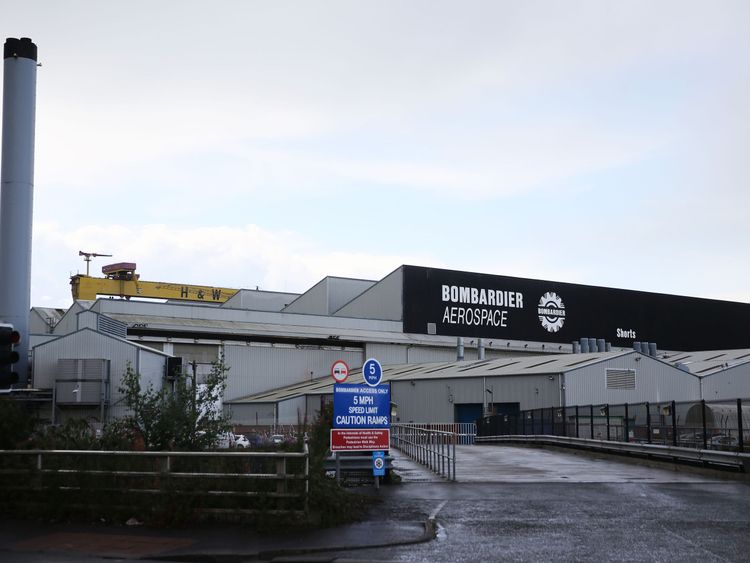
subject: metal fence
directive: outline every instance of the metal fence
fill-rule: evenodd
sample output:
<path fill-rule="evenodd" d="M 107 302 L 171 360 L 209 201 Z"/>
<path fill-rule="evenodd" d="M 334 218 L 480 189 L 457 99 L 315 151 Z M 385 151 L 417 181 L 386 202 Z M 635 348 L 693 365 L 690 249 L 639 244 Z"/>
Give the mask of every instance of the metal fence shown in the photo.
<path fill-rule="evenodd" d="M 611 441 L 631 442 L 703 449 L 744 452 L 750 437 L 750 401 L 738 399 L 733 401 L 702 401 L 625 404 L 611 404 L 545 408 L 522 411 L 515 415 L 497 415 L 480 419 L 477 429 L 477 436 L 526 435 L 547 435 Z"/>
<path fill-rule="evenodd" d="M 426 466 L 435 473 L 453 481 L 456 479 L 456 445 L 461 437 L 458 432 L 433 429 L 440 424 L 393 424 L 391 428 L 391 445 L 416 461 Z M 474 435 L 472 433 L 472 444 Z"/>
<path fill-rule="evenodd" d="M 23 507 L 32 504 L 43 504 L 52 499 L 58 504 L 71 507 L 85 502 L 87 510 L 115 510 L 118 506 L 147 511 L 177 505 L 192 512 L 235 515 L 262 513 L 307 513 L 309 486 L 309 456 L 306 443 L 302 452 L 145 452 L 46 450 L 0 450 L 0 490 L 9 503 Z"/>

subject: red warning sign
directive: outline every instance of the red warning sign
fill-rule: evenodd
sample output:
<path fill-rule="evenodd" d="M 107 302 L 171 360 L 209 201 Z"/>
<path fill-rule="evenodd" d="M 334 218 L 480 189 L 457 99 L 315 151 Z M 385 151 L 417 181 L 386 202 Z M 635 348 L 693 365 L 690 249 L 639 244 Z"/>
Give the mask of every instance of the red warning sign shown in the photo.
<path fill-rule="evenodd" d="M 381 451 L 390 449 L 390 429 L 331 429 L 331 451 Z"/>

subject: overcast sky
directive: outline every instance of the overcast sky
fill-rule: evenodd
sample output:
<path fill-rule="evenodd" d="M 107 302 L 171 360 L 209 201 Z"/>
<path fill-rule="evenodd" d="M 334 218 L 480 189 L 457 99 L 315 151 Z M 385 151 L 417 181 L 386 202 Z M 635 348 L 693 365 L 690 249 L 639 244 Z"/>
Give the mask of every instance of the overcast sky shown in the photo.
<path fill-rule="evenodd" d="M 115 255 L 93 262 L 92 274 L 110 262 L 133 261 L 144 280 L 302 292 L 327 275 L 379 280 L 403 263 L 471 271 L 750 302 L 750 152 L 750 3 L 745 1 L 379 1 L 133 1 L 0 1 L 1 37 L 31 37 L 38 47 L 32 306 L 70 306 L 69 275 L 86 271 L 78 250 Z"/>

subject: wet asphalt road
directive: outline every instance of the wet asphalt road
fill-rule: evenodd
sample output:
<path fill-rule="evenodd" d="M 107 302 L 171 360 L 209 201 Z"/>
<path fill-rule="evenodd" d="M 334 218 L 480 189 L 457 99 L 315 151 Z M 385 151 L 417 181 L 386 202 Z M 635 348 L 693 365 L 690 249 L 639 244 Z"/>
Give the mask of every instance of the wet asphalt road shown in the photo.
<path fill-rule="evenodd" d="M 447 561 L 750 561 L 750 484 L 729 482 L 691 483 L 612 483 L 424 484 L 420 486 L 406 484 L 388 491 L 381 517 L 413 521 L 437 510 L 438 538 L 430 542 L 410 546 L 331 553 L 330 557 L 404 562 Z"/>
<path fill-rule="evenodd" d="M 626 461 L 621 458 L 559 450 L 506 446 L 463 446 L 458 453 L 458 483 L 439 482 L 405 459 L 397 459 L 404 481 L 400 486 L 382 487 L 383 503 L 368 520 L 413 523 L 434 514 L 439 536 L 431 542 L 402 547 L 341 551 L 327 554 L 330 558 L 411 562 L 506 561 L 750 561 L 750 481 L 729 479 L 727 474 Z"/>

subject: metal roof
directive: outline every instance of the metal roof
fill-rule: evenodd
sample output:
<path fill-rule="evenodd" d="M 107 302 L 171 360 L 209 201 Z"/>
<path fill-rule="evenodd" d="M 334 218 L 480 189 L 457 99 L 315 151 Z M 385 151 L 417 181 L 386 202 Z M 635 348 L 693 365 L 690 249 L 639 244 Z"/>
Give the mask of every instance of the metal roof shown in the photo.
<path fill-rule="evenodd" d="M 451 336 L 425 335 L 405 333 L 399 331 L 340 327 L 336 329 L 326 326 L 274 323 L 198 318 L 174 317 L 114 312 L 107 312 L 103 315 L 127 324 L 128 326 L 139 325 L 145 328 L 168 332 L 178 331 L 182 332 L 211 333 L 215 340 L 222 340 L 222 335 L 243 335 L 249 337 L 254 336 L 307 339 L 330 339 L 331 345 L 335 346 L 338 341 L 370 343 L 378 343 L 456 347 L 456 338 Z M 552 347 L 541 343 L 535 348 L 535 343 L 502 340 L 502 345 L 486 345 L 486 350 L 518 351 L 522 349 L 528 353 L 552 355 Z M 466 348 L 473 348 L 473 340 Z"/>
<path fill-rule="evenodd" d="M 514 357 L 507 357 L 489 360 L 443 362 L 420 364 L 404 364 L 383 366 L 383 382 L 445 379 L 467 377 L 490 377 L 540 375 L 563 373 L 610 359 L 637 353 L 633 351 L 597 353 L 545 355 Z M 274 403 L 306 395 L 325 395 L 333 393 L 334 379 L 328 376 L 299 383 L 233 400 L 226 402 L 231 404 L 256 403 Z M 361 368 L 351 370 L 348 383 L 364 383 Z"/>
<path fill-rule="evenodd" d="M 716 350 L 678 353 L 660 354 L 659 358 L 675 366 L 690 372 L 691 374 L 703 377 L 714 374 L 739 365 L 747 364 L 750 360 L 750 349 L 736 349 L 732 350 Z"/>

